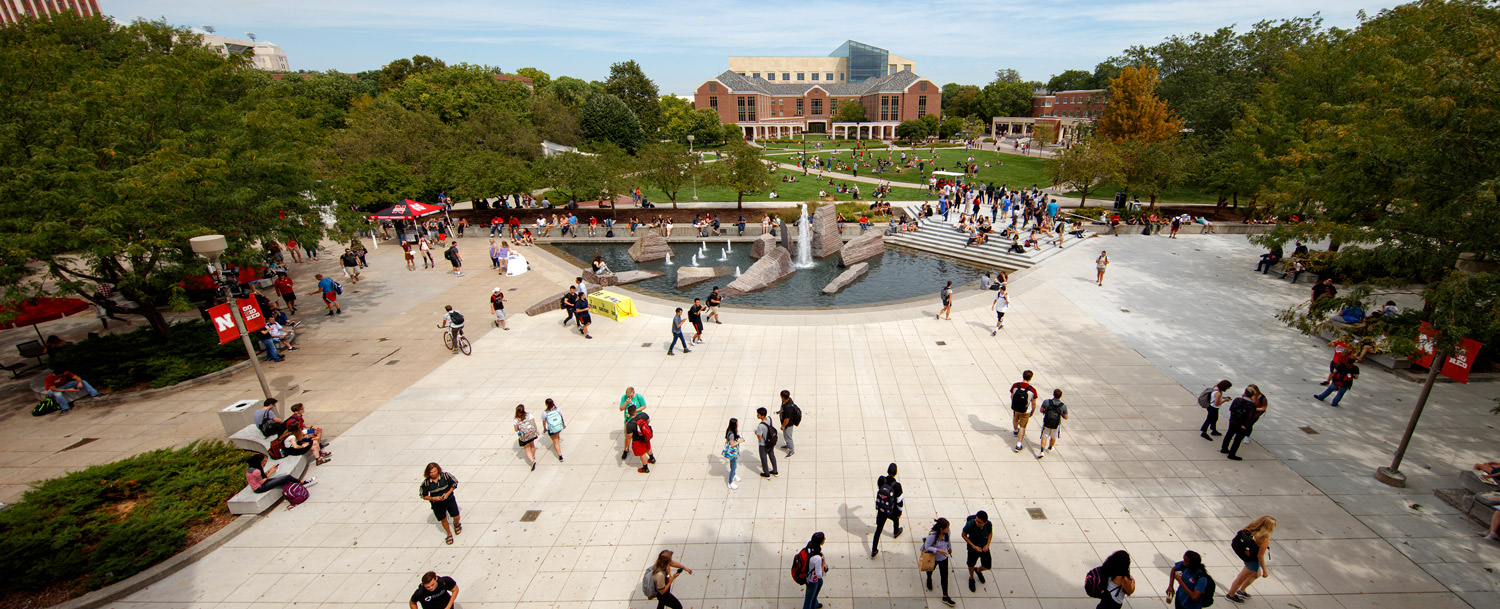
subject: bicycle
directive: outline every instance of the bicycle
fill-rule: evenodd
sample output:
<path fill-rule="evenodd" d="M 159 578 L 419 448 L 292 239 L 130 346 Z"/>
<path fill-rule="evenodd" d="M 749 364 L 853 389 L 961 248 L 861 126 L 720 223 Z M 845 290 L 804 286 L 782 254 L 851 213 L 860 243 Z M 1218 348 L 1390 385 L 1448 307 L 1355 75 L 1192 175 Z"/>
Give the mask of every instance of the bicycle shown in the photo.
<path fill-rule="evenodd" d="M 465 355 L 471 355 L 471 344 L 463 333 L 463 327 L 451 328 L 440 325 L 439 326 L 443 331 L 443 341 L 445 348 L 451 351 L 455 350 L 454 338 L 455 332 L 457 335 L 457 350 L 461 352 Z"/>

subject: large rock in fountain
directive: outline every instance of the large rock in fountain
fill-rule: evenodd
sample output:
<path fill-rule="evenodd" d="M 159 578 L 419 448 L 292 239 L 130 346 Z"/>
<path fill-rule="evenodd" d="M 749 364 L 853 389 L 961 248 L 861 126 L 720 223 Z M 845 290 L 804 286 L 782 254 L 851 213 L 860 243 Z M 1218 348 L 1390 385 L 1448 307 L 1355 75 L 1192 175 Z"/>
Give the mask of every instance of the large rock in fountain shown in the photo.
<path fill-rule="evenodd" d="M 733 273 L 733 267 L 724 266 L 712 267 L 702 267 L 682 266 L 677 268 L 677 277 L 676 288 L 681 288 L 704 282 L 717 277 L 727 276 Z"/>
<path fill-rule="evenodd" d="M 668 256 L 670 249 L 665 238 L 655 232 L 647 231 L 628 249 L 628 255 L 636 263 L 654 260 L 663 260 Z"/>
<path fill-rule="evenodd" d="M 821 290 L 823 294 L 834 294 L 840 291 L 868 272 L 868 263 L 861 262 L 854 265 L 839 275 Z"/>
<path fill-rule="evenodd" d="M 769 234 L 763 234 L 752 243 L 750 253 L 751 259 L 758 259 L 766 255 L 767 252 L 776 247 L 775 241 L 775 237 Z"/>
<path fill-rule="evenodd" d="M 619 279 L 614 273 L 607 273 L 602 275 L 594 273 L 592 270 L 584 270 L 581 275 L 587 283 L 596 284 L 602 287 L 607 287 L 619 284 Z"/>
<path fill-rule="evenodd" d="M 525 311 L 528 316 L 534 316 L 542 313 L 561 309 L 561 298 L 568 293 L 564 291 L 542 300 Z M 592 293 L 600 291 L 600 286 L 592 284 L 585 283 L 586 294 Z"/>
<path fill-rule="evenodd" d="M 810 219 L 812 238 L 812 256 L 820 258 L 825 257 L 839 252 L 843 244 L 841 237 L 838 230 L 836 205 L 831 204 L 819 206 Z"/>
<path fill-rule="evenodd" d="M 652 271 L 638 270 L 621 271 L 615 274 L 617 284 L 623 285 L 641 281 L 662 276 L 666 273 Z"/>
<path fill-rule="evenodd" d="M 848 267 L 865 260 L 879 256 L 884 252 L 883 234 L 878 231 L 869 231 L 843 245 L 840 251 L 840 265 Z"/>
<path fill-rule="evenodd" d="M 775 247 L 767 252 L 766 255 L 753 264 L 737 278 L 726 286 L 722 292 L 726 296 L 732 296 L 764 289 L 795 272 L 791 253 L 785 247 Z"/>

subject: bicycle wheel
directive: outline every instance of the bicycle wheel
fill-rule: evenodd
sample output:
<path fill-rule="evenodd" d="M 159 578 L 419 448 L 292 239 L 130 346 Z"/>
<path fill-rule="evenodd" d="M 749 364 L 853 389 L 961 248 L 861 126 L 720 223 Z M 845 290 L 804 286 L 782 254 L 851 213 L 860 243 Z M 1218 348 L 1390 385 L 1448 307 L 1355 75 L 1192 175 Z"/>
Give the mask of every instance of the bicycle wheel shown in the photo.
<path fill-rule="evenodd" d="M 471 355 L 471 346 L 469 340 L 464 336 L 460 336 L 458 339 L 458 343 L 459 349 L 463 354 L 467 355 Z"/>
<path fill-rule="evenodd" d="M 453 338 L 452 333 L 445 330 L 443 334 L 443 341 L 445 348 L 451 351 L 454 349 Z"/>

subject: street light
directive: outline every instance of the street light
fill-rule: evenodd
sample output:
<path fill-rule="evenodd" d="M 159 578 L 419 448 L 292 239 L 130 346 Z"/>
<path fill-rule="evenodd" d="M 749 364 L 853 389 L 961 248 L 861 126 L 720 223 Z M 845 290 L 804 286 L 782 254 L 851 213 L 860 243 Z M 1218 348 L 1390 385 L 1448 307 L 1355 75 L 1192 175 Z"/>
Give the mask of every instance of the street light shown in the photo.
<path fill-rule="evenodd" d="M 693 150 L 693 144 L 696 137 L 692 134 L 686 135 L 690 145 L 690 155 L 694 155 L 693 168 L 693 200 L 698 201 L 698 196 L 696 192 L 696 170 L 698 162 L 698 158 Z"/>
<path fill-rule="evenodd" d="M 220 257 L 227 248 L 227 241 L 223 235 L 206 235 L 190 238 L 190 246 L 194 253 L 209 259 L 211 263 L 210 274 L 222 290 L 232 312 L 232 316 L 246 349 L 264 395 L 268 399 L 273 397 L 249 336 L 236 299 L 223 279 L 219 264 Z"/>

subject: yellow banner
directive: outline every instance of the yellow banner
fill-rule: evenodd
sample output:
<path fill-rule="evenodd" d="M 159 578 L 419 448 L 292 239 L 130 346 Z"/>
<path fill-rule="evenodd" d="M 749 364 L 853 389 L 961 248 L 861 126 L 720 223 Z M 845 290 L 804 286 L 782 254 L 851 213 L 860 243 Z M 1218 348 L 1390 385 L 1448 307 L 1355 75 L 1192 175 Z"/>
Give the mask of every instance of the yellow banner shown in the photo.
<path fill-rule="evenodd" d="M 617 321 L 624 317 L 637 316 L 638 314 L 634 307 L 633 299 L 627 296 L 607 291 L 601 291 L 588 294 L 588 300 L 592 313 L 605 316 Z"/>

